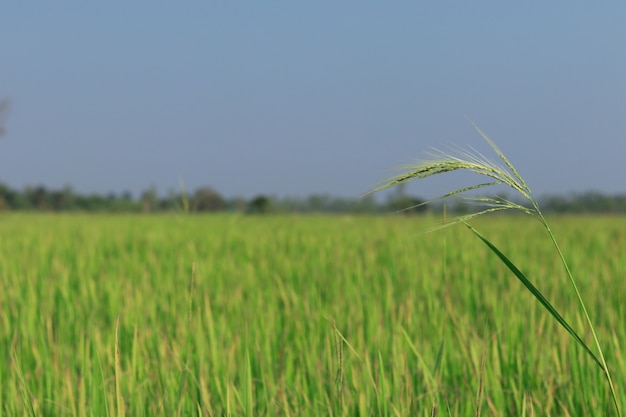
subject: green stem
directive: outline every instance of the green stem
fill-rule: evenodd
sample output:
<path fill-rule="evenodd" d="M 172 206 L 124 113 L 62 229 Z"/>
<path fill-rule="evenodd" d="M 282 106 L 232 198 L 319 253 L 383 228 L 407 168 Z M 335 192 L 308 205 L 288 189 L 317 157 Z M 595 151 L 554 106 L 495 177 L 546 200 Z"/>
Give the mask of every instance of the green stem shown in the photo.
<path fill-rule="evenodd" d="M 621 417 L 621 413 L 611 375 L 607 364 L 598 338 L 593 324 L 589 315 L 581 294 L 571 272 L 570 268 L 546 220 L 536 204 L 534 204 L 536 212 L 538 213 L 540 220 L 546 229 L 555 247 L 563 265 L 570 282 L 574 289 L 580 306 L 590 329 L 599 354 L 602 365 L 602 369 L 608 382 L 612 397 L 617 413 L 617 415 Z"/>

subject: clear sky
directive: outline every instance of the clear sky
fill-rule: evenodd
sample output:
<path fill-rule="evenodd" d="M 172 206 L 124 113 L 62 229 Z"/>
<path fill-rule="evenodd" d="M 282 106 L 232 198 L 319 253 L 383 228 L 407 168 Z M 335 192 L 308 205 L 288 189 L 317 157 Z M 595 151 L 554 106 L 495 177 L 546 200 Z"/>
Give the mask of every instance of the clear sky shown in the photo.
<path fill-rule="evenodd" d="M 464 116 L 472 118 L 506 153 L 537 194 L 592 190 L 626 193 L 626 3 L 622 1 L 569 1 L 490 1 L 318 1 L 302 2 L 202 1 L 168 2 L 143 1 L 4 3 L 0 11 L 0 97 L 10 97 L 11 107 L 5 123 L 7 133 L 0 141 L 0 180 L 13 187 L 41 184 L 57 189 L 70 184 L 77 192 L 138 192 L 155 185 L 161 193 L 178 189 L 179 179 L 190 189 L 209 184 L 228 198 L 266 193 L 278 196 L 305 196 L 313 192 L 352 197 L 369 190 L 374 182 L 394 173 L 388 169 L 415 160 L 431 147 L 460 146 L 487 149 Z M 409 192 L 429 198 L 456 185 L 452 177 L 410 187 Z"/>

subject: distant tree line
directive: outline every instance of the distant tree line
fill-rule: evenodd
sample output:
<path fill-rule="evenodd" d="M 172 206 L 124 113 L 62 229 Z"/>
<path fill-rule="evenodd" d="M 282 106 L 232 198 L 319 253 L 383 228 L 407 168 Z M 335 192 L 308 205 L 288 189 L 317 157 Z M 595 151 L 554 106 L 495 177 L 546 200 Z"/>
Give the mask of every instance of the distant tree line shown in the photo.
<path fill-rule="evenodd" d="M 542 209 L 547 212 L 566 213 L 604 213 L 608 214 L 615 213 L 626 213 L 626 194 L 615 194 L 611 195 L 602 193 L 595 191 L 586 191 L 588 192 L 574 193 L 566 196 L 560 195 L 547 195 L 541 198 L 540 202 Z"/>
<path fill-rule="evenodd" d="M 404 214 L 422 213 L 428 211 L 441 212 L 441 202 L 425 206 L 422 199 L 405 194 L 403 189 L 387 197 L 385 201 L 380 202 L 373 197 L 355 198 L 336 197 L 326 194 L 314 194 L 307 197 L 286 197 L 280 198 L 264 194 L 260 194 L 248 199 L 242 197 L 226 198 L 211 187 L 201 187 L 190 193 L 180 192 L 170 192 L 165 196 L 160 196 L 154 187 L 148 188 L 135 198 L 130 192 L 101 194 L 80 194 L 68 186 L 58 190 L 51 190 L 42 185 L 25 187 L 22 191 L 14 189 L 0 182 L 0 211 L 97 212 L 126 212 L 145 213 L 168 212 L 187 212 L 191 213 L 228 211 L 255 214 L 278 213 L 359 213 L 368 214 L 397 212 Z M 597 192 L 575 193 L 567 196 L 549 195 L 539 199 L 543 212 L 570 213 L 626 213 L 626 194 L 616 195 L 608 195 Z M 452 213 L 467 213 L 473 208 L 460 199 L 447 204 L 447 210 Z"/>

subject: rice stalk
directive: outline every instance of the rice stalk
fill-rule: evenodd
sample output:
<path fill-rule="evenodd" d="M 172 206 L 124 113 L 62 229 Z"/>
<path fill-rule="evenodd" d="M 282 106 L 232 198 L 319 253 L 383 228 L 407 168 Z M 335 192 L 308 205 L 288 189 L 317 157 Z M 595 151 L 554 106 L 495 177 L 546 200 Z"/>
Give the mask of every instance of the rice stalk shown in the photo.
<path fill-rule="evenodd" d="M 528 207 L 504 198 L 488 195 L 473 195 L 465 196 L 466 199 L 475 203 L 483 209 L 475 213 L 455 217 L 445 223 L 428 230 L 432 231 L 460 223 L 465 224 L 481 241 L 487 245 L 553 317 L 576 341 L 602 370 L 606 378 L 617 415 L 621 415 L 614 384 L 592 321 L 572 273 L 553 233 L 529 187 L 517 170 L 491 139 L 470 119 L 471 124 L 488 144 L 504 165 L 486 157 L 473 149 L 469 151 L 459 149 L 454 152 L 447 152 L 436 150 L 428 154 L 426 159 L 418 163 L 399 167 L 404 172 L 380 182 L 378 186 L 364 195 L 369 195 L 395 186 L 449 172 L 460 171 L 468 171 L 487 178 L 487 180 L 471 186 L 462 187 L 410 208 L 440 200 L 446 199 L 480 189 L 503 185 L 512 189 L 529 203 Z M 582 311 L 596 346 L 597 356 L 555 308 L 513 262 L 502 253 L 499 249 L 466 222 L 482 215 L 505 210 L 516 210 L 531 216 L 538 220 L 544 227 L 559 257 L 571 285 L 575 292 L 579 306 Z"/>
<path fill-rule="evenodd" d="M 124 400 L 121 389 L 121 365 L 119 343 L 118 332 L 119 334 L 119 315 L 116 322 L 115 337 L 114 355 L 115 373 L 115 389 L 116 395 L 117 417 L 125 417 L 125 409 Z"/>

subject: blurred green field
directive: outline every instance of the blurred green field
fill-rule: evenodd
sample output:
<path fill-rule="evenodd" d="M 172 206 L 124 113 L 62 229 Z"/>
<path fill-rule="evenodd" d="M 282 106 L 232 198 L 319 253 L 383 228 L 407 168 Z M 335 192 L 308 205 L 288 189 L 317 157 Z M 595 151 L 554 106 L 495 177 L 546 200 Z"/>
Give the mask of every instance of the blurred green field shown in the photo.
<path fill-rule="evenodd" d="M 477 238 L 461 225 L 428 235 L 419 233 L 438 221 L 434 217 L 266 216 L 215 215 L 209 216 L 151 216 L 3 214 L 0 218 L 0 415 L 7 416 L 430 416 L 434 408 L 439 416 L 615 415 L 603 374 Z M 626 403 L 625 323 L 626 217 L 560 217 L 549 219 L 585 299 L 609 362 L 622 405 Z M 510 257 L 590 343 L 575 297 L 544 229 L 529 216 L 484 217 L 471 223 Z"/>

